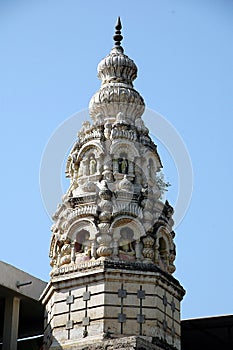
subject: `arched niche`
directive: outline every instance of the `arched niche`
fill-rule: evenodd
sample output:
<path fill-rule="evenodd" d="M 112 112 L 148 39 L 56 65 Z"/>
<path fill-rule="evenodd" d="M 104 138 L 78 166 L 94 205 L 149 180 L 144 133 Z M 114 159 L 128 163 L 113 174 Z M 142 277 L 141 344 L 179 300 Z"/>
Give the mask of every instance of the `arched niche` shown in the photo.
<path fill-rule="evenodd" d="M 168 250 L 167 242 L 165 241 L 164 237 L 160 237 L 158 240 L 158 249 L 159 257 L 162 261 L 166 261 L 167 260 Z"/>
<path fill-rule="evenodd" d="M 162 167 L 162 164 L 159 156 L 157 152 L 155 151 L 153 151 L 153 152 L 147 149 L 146 148 L 142 155 L 145 160 L 146 160 L 146 164 L 148 168 L 148 170 L 150 166 L 154 167 L 155 171 L 156 172 L 160 171 Z"/>
<path fill-rule="evenodd" d="M 51 239 L 50 246 L 49 257 L 52 258 L 56 255 L 56 250 L 57 238 L 54 234 Z"/>
<path fill-rule="evenodd" d="M 159 227 L 156 233 L 156 243 L 158 243 L 160 238 L 163 238 L 167 247 L 168 251 L 173 248 L 174 245 L 172 237 L 170 233 L 166 228 L 167 227 L 162 226 L 160 227 Z"/>
<path fill-rule="evenodd" d="M 166 271 L 171 272 L 171 268 L 173 264 L 171 266 L 170 257 L 171 251 L 174 251 L 174 243 L 171 235 L 166 228 L 167 227 L 161 226 L 157 231 L 156 235 L 155 250 L 155 263 L 157 263 L 162 269 Z"/>
<path fill-rule="evenodd" d="M 75 253 L 85 253 L 85 249 L 86 241 L 87 243 L 90 239 L 90 233 L 87 229 L 83 229 L 83 228 L 76 233 L 75 242 L 75 246 L 74 244 L 75 249 Z"/>
<path fill-rule="evenodd" d="M 120 140 L 116 140 L 118 141 L 113 142 L 110 148 L 110 153 L 111 153 L 113 158 L 116 159 L 120 158 L 122 153 L 127 155 L 128 162 L 129 161 L 133 162 L 135 159 L 135 158 L 140 156 L 140 155 L 137 149 L 133 143 L 125 140 L 124 141 Z"/>
<path fill-rule="evenodd" d="M 133 143 L 126 140 L 122 141 L 123 140 L 118 140 L 113 142 L 110 148 L 110 153 L 113 160 L 113 174 L 119 178 L 121 178 L 125 174 L 129 175 L 131 181 L 134 178 L 135 174 L 135 163 L 139 156 L 139 153 L 137 149 Z"/>
<path fill-rule="evenodd" d="M 84 153 L 88 152 L 92 153 L 91 152 L 97 157 L 101 155 L 102 154 L 104 154 L 104 150 L 101 144 L 97 142 L 93 141 L 88 141 L 90 142 L 84 143 L 86 144 L 82 146 L 77 155 L 77 159 L 82 159 Z"/>
<path fill-rule="evenodd" d="M 138 241 L 142 237 L 146 235 L 145 229 L 139 220 L 135 218 L 128 216 L 121 217 L 123 216 L 116 218 L 115 219 L 110 228 L 110 233 L 111 231 L 114 241 L 120 240 L 121 236 L 122 228 L 129 228 L 133 233 L 133 237 L 131 238 L 135 241 Z"/>
<path fill-rule="evenodd" d="M 69 227 L 69 228 L 67 232 L 67 237 L 69 237 L 73 243 L 74 242 L 75 242 L 77 238 L 77 235 L 83 230 L 89 233 L 89 240 L 93 240 L 95 239 L 97 234 L 98 234 L 98 230 L 93 221 L 89 219 L 80 219 L 76 221 Z"/>
<path fill-rule="evenodd" d="M 79 177 L 86 176 L 91 176 L 96 174 L 100 172 L 100 168 L 102 163 L 101 160 L 103 158 L 104 154 L 104 150 L 101 144 L 97 142 L 93 141 L 91 141 L 87 143 L 79 150 L 77 157 L 78 175 Z"/>

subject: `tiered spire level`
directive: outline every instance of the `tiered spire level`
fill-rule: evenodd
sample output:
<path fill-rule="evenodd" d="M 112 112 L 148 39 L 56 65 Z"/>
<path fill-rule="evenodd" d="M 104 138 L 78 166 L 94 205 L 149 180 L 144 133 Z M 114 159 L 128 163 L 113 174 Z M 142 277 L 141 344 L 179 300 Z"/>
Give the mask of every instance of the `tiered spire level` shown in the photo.
<path fill-rule="evenodd" d="M 85 121 L 78 135 L 78 139 L 71 151 L 67 161 L 66 174 L 70 179 L 70 186 L 54 216 L 54 224 L 52 228 L 52 237 L 50 253 L 52 270 L 51 275 L 55 276 L 61 273 L 78 270 L 85 264 L 90 266 L 101 260 L 124 261 L 132 263 L 152 264 L 169 273 L 174 273 L 175 246 L 173 241 L 174 235 L 172 229 L 173 221 L 172 217 L 173 209 L 169 204 L 161 201 L 162 190 L 157 177 L 162 165 L 155 145 L 151 139 L 141 117 L 145 108 L 144 100 L 133 87 L 133 82 L 137 76 L 137 68 L 134 62 L 125 54 L 121 44 L 121 23 L 119 18 L 114 37 L 115 45 L 109 54 L 98 64 L 98 76 L 101 80 L 101 87 L 91 99 L 89 107 L 90 115 L 93 122 Z"/>

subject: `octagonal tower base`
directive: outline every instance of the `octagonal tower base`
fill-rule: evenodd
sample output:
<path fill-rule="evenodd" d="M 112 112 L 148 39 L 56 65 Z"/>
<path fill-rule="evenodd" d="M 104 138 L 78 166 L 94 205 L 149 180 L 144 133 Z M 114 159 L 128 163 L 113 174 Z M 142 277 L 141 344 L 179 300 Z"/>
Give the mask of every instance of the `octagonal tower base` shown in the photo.
<path fill-rule="evenodd" d="M 176 279 L 152 264 L 98 260 L 81 265 L 58 268 L 43 294 L 42 299 L 46 309 L 45 349 L 83 349 L 87 350 L 114 349 L 180 349 L 180 302 L 185 294 L 184 290 Z"/>

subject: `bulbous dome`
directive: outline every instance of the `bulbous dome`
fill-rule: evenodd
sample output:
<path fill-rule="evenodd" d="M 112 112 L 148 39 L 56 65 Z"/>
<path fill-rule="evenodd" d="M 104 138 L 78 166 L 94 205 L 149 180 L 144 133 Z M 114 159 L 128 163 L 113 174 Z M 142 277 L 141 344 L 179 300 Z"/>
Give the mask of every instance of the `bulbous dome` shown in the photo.
<path fill-rule="evenodd" d="M 92 98 L 89 105 L 89 112 L 91 117 L 95 120 L 95 116 L 99 113 L 106 117 L 113 119 L 114 122 L 118 113 L 123 113 L 128 121 L 134 122 L 137 118 L 141 117 L 144 112 L 145 108 L 144 100 L 138 92 L 132 88 L 127 87 L 116 84 L 105 84 L 105 86 L 98 91 Z"/>
<path fill-rule="evenodd" d="M 133 87 L 132 82 L 136 79 L 137 75 L 137 68 L 133 60 L 131 60 L 128 56 L 123 53 L 123 49 L 120 47 L 114 47 L 111 51 L 109 55 L 104 58 L 98 65 L 98 78 L 102 80 L 102 85 L 113 82 L 118 83 L 124 83 Z"/>

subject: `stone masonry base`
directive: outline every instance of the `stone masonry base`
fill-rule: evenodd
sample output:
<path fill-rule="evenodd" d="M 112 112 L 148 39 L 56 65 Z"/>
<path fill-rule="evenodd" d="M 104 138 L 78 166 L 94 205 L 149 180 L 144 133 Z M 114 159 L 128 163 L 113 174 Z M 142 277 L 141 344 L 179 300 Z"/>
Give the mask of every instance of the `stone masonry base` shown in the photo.
<path fill-rule="evenodd" d="M 64 349 L 71 350 L 78 349 L 91 350 L 136 349 L 140 350 L 147 349 L 155 350 L 159 349 L 170 350 L 180 350 L 180 302 L 184 294 L 184 290 L 176 279 L 150 264 L 138 264 L 108 261 L 102 261 L 95 265 L 87 266 L 83 270 L 69 271 L 60 271 L 57 275 L 53 276 L 43 295 L 43 302 L 46 308 L 45 317 L 44 350 L 55 350 Z"/>
<path fill-rule="evenodd" d="M 163 350 L 161 349 L 168 350 L 175 350 L 175 348 L 164 341 L 164 340 L 156 338 L 150 339 L 147 337 L 141 337 L 132 336 L 128 337 L 124 337 L 116 339 L 111 339 L 102 341 L 96 343 L 79 345 L 80 346 L 70 344 L 65 347 L 56 347 L 56 350 L 64 349 L 65 350 L 124 350 L 122 349 L 131 350 Z"/>

